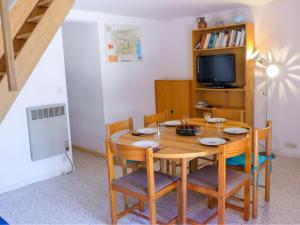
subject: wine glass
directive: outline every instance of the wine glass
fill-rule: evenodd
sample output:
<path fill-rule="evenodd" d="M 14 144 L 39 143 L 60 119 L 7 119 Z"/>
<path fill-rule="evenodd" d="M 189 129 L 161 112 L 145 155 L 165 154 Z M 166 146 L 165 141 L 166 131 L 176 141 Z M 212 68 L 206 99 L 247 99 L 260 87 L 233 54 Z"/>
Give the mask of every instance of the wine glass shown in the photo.
<path fill-rule="evenodd" d="M 163 136 L 164 132 L 164 130 L 165 128 L 163 123 L 158 123 L 157 125 L 157 129 L 155 133 L 154 134 L 154 139 L 160 144 L 162 136 Z"/>
<path fill-rule="evenodd" d="M 160 131 L 159 126 L 157 126 L 157 130 L 154 134 L 154 138 L 156 142 L 157 141 L 159 144 L 161 140 L 161 129 Z"/>
<path fill-rule="evenodd" d="M 220 132 L 224 124 L 224 121 L 221 119 L 220 119 L 216 121 L 216 125 L 217 127 L 219 132 Z"/>
<path fill-rule="evenodd" d="M 186 125 L 186 127 L 189 123 L 189 115 L 188 114 L 184 114 L 183 116 L 182 114 L 182 121 L 183 125 Z"/>
<path fill-rule="evenodd" d="M 204 118 L 206 122 L 206 125 L 208 125 L 208 119 L 212 118 L 211 117 L 211 113 L 209 112 L 204 112 Z"/>
<path fill-rule="evenodd" d="M 195 132 L 194 132 L 196 136 L 198 136 L 202 134 L 202 132 L 200 126 L 196 126 L 195 128 Z"/>

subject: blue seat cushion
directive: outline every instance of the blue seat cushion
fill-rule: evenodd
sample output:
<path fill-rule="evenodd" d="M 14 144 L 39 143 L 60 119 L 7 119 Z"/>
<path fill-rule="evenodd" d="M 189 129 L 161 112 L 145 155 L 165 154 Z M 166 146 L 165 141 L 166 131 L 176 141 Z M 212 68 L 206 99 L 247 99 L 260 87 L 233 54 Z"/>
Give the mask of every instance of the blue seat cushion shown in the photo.
<path fill-rule="evenodd" d="M 0 219 L 0 225 L 8 225 L 8 224 L 1 216 Z"/>
<path fill-rule="evenodd" d="M 245 154 L 243 154 L 238 156 L 230 158 L 229 157 L 226 161 L 226 164 L 230 166 L 244 166 L 245 164 Z M 267 156 L 259 155 L 259 166 L 266 162 L 268 159 L 268 157 Z M 253 165 L 254 157 L 252 154 L 251 160 L 251 164 Z"/>

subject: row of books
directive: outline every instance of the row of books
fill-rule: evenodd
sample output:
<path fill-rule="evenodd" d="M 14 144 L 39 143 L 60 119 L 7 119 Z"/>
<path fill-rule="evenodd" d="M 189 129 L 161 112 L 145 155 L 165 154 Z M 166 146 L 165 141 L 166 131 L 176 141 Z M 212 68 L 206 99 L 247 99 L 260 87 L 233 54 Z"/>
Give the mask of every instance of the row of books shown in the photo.
<path fill-rule="evenodd" d="M 209 33 L 205 35 L 203 35 L 202 39 L 197 43 L 196 49 L 209 49 L 218 48 L 233 47 L 244 46 L 245 44 L 245 37 L 246 33 L 244 29 L 240 29 L 242 30 L 231 30 L 229 31 Z"/>

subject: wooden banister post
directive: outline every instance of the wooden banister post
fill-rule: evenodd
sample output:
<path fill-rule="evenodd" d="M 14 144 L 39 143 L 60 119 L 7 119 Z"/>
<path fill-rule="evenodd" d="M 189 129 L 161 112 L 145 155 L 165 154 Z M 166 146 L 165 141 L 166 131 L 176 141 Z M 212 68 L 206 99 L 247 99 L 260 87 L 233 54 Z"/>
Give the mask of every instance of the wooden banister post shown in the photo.
<path fill-rule="evenodd" d="M 3 34 L 4 53 L 6 62 L 6 69 L 8 81 L 9 90 L 12 91 L 17 91 L 16 71 L 14 59 L 14 53 L 12 36 L 11 27 L 9 16 L 9 11 L 7 3 L 7 0 L 0 0 L 0 5 L 1 23 Z"/>

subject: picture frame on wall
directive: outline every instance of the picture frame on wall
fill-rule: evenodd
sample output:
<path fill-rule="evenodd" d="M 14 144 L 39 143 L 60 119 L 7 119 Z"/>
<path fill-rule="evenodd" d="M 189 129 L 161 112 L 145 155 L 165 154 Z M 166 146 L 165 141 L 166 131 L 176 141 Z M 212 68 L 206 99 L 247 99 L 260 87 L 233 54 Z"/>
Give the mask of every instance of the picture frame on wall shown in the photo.
<path fill-rule="evenodd" d="M 106 47 L 107 60 L 111 63 L 122 62 L 137 62 L 142 61 L 143 57 L 142 58 L 141 35 L 141 26 L 125 25 L 115 25 L 109 24 L 111 25 L 105 25 Z"/>

